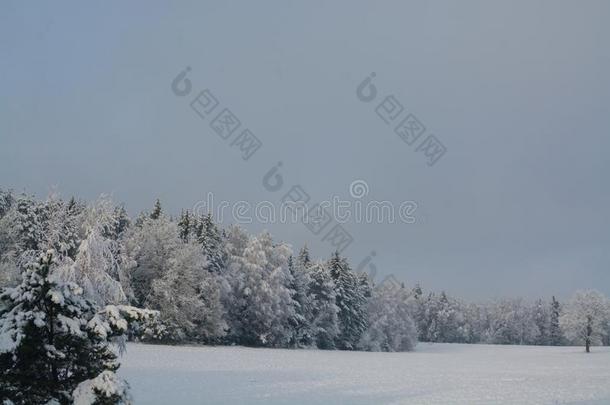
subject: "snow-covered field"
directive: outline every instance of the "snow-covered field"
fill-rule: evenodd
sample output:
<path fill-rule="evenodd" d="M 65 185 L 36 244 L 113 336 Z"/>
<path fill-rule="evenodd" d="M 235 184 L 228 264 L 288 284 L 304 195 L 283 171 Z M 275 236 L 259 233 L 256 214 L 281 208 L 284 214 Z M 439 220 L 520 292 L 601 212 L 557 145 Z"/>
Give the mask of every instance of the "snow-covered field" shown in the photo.
<path fill-rule="evenodd" d="M 486 345 L 435 344 L 420 343 L 413 353 L 376 353 L 306 350 L 262 349 L 231 347 L 162 346 L 130 344 L 122 360 L 121 375 L 128 379 L 137 404 L 283 404 L 287 403 L 308 404 L 594 404 L 610 404 L 610 348 L 595 347 L 588 356 L 581 347 L 496 346 Z"/>

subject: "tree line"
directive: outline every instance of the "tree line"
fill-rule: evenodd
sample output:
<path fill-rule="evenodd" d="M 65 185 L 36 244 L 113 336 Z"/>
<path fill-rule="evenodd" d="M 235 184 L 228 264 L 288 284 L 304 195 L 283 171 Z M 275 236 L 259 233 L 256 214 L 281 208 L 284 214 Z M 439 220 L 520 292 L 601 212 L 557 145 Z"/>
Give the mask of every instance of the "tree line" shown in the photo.
<path fill-rule="evenodd" d="M 120 335 L 135 340 L 169 343 L 235 344 L 270 347 L 381 351 L 410 351 L 418 342 L 445 342 L 548 345 L 584 344 L 588 352 L 591 345 L 610 343 L 610 312 L 607 298 L 597 291 L 579 291 L 563 305 L 555 298 L 530 302 L 520 299 L 506 299 L 480 303 L 466 302 L 442 292 L 424 292 L 420 286 L 391 283 L 376 284 L 365 274 L 357 274 L 337 251 L 325 260 L 313 259 L 306 245 L 295 254 L 287 243 L 274 240 L 267 231 L 253 236 L 235 224 L 224 228 L 215 223 L 211 215 L 196 215 L 184 210 L 177 219 L 167 215 L 158 199 L 150 210 L 130 219 L 125 209 L 106 196 L 88 204 L 74 198 L 67 200 L 53 195 L 42 201 L 29 195 L 0 190 L 0 286 L 4 303 L 0 308 L 1 338 L 14 343 L 16 332 L 17 297 L 32 289 L 33 276 L 57 284 L 62 291 L 82 290 L 83 309 L 85 330 L 93 317 L 109 305 L 115 316 L 108 325 L 121 323 Z M 60 304 L 68 299 L 60 293 L 57 299 Z M 0 346 L 0 355 L 12 352 Z M 137 308 L 158 312 L 136 312 Z"/>

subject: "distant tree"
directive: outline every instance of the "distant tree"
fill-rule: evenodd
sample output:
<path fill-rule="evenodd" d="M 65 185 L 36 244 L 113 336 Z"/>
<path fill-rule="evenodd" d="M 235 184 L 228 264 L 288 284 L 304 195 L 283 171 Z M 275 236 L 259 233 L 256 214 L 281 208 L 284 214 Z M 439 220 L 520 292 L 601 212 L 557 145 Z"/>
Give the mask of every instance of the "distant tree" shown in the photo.
<path fill-rule="evenodd" d="M 147 295 L 146 306 L 160 311 L 161 319 L 172 333 L 168 337 L 176 342 L 185 341 L 213 342 L 225 334 L 226 324 L 223 319 L 224 312 L 220 299 L 219 289 L 214 275 L 205 270 L 207 262 L 199 246 L 192 243 L 187 243 L 179 246 L 170 258 L 168 268 L 161 277 L 152 281 L 151 292 Z"/>
<path fill-rule="evenodd" d="M 408 301 L 410 293 L 404 288 L 397 288 L 392 285 L 383 284 L 372 290 L 372 296 L 368 303 L 368 326 L 359 343 L 359 347 L 365 350 L 376 351 L 387 351 L 392 352 L 413 350 L 417 342 L 417 330 L 410 313 Z"/>
<path fill-rule="evenodd" d="M 282 243 L 274 244 L 268 232 L 263 233 L 249 239 L 241 255 L 235 255 L 240 252 L 232 250 L 240 247 L 230 245 L 229 250 L 231 257 L 229 265 L 230 270 L 231 292 L 230 303 L 228 307 L 231 339 L 237 343 L 256 346 L 271 346 L 280 347 L 288 345 L 292 338 L 291 320 L 295 318 L 293 292 L 289 288 L 291 282 L 288 267 L 288 259 L 291 253 L 289 247 Z"/>
<path fill-rule="evenodd" d="M 12 213 L 11 221 L 16 232 L 16 237 L 18 256 L 25 252 L 29 251 L 38 252 L 42 247 L 45 234 L 45 218 L 43 205 L 32 197 L 24 194 L 18 196 L 14 204 L 15 209 Z"/>
<path fill-rule="evenodd" d="M 549 344 L 553 346 L 557 346 L 562 344 L 563 340 L 563 334 L 562 330 L 560 326 L 560 321 L 561 307 L 559 301 L 556 300 L 555 296 L 553 296 L 550 306 L 549 325 Z"/>
<path fill-rule="evenodd" d="M 192 226 L 191 217 L 188 210 L 185 211 L 183 210 L 180 217 L 179 222 L 178 220 L 179 235 L 183 242 L 190 242 L 190 235 L 192 230 Z"/>
<path fill-rule="evenodd" d="M 538 330 L 533 318 L 531 309 L 522 299 L 504 299 L 495 302 L 488 308 L 488 325 L 484 335 L 484 342 L 498 344 L 535 344 Z"/>
<path fill-rule="evenodd" d="M 312 263 L 311 262 L 310 254 L 307 245 L 304 245 L 299 252 L 298 259 L 298 264 L 304 268 L 308 268 Z"/>
<path fill-rule="evenodd" d="M 0 188 L 0 219 L 8 212 L 14 202 L 14 196 L 11 190 L 4 190 Z"/>
<path fill-rule="evenodd" d="M 601 343 L 609 317 L 608 301 L 606 297 L 598 291 L 592 290 L 578 290 L 572 297 L 565 307 L 563 313 L 560 318 L 560 325 L 565 334 L 573 343 L 584 344 L 586 352 L 590 353 L 590 346 Z"/>
<path fill-rule="evenodd" d="M 58 279 L 68 282 L 74 282 L 82 287 L 86 298 L 93 300 L 100 305 L 126 303 L 131 291 L 127 260 L 123 255 L 123 249 L 122 242 L 113 239 L 110 231 L 116 225 L 116 213 L 114 203 L 107 197 L 103 196 L 87 206 L 82 214 L 81 229 L 83 235 L 74 259 L 68 258 L 59 265 L 56 271 Z"/>
<path fill-rule="evenodd" d="M 217 226 L 214 222 L 210 213 L 200 218 L 197 223 L 196 237 L 198 242 L 202 247 L 204 253 L 209 263 L 208 270 L 217 274 L 221 273 L 225 266 L 224 262 L 225 256 L 222 234 Z"/>
<path fill-rule="evenodd" d="M 535 344 L 540 345 L 545 345 L 550 344 L 550 336 L 549 334 L 551 326 L 550 323 L 551 318 L 551 314 L 549 313 L 547 305 L 540 299 L 535 302 L 533 309 L 533 321 L 537 328 L 535 339 Z"/>
<path fill-rule="evenodd" d="M 128 229 L 131 223 L 131 221 L 124 207 L 125 206 L 117 206 L 114 210 L 114 223 L 110 225 L 107 231 L 106 236 L 112 239 L 117 240 L 122 236 L 123 236 Z"/>
<path fill-rule="evenodd" d="M 164 215 L 155 220 L 147 218 L 143 220 L 142 224 L 131 229 L 126 238 L 125 242 L 127 254 L 136 264 L 132 271 L 131 277 L 136 305 L 143 306 L 150 292 L 153 281 L 161 277 L 170 266 L 170 262 L 174 255 L 176 250 L 181 242 L 178 235 L 178 227 Z"/>
<path fill-rule="evenodd" d="M 413 295 L 414 298 L 419 299 L 421 296 L 422 298 L 423 293 L 422 289 L 419 283 L 417 284 L 416 284 L 412 291 Z"/>
<path fill-rule="evenodd" d="M 315 344 L 315 333 L 312 328 L 314 305 L 314 297 L 311 291 L 311 276 L 309 271 L 310 263 L 299 259 L 295 261 L 291 255 L 288 261 L 288 267 L 290 275 L 289 288 L 293 294 L 294 308 L 294 316 L 291 322 L 293 330 L 293 340 L 290 346 L 301 347 L 307 347 Z"/>
<path fill-rule="evenodd" d="M 163 213 L 162 207 L 161 203 L 159 199 L 156 199 L 153 209 L 150 215 L 150 218 L 154 220 L 156 220 L 160 218 Z"/>
<path fill-rule="evenodd" d="M 331 276 L 335 284 L 336 304 L 339 310 L 338 316 L 339 322 L 339 334 L 336 340 L 336 345 L 339 349 L 346 350 L 355 350 L 358 343 L 367 326 L 367 316 L 366 311 L 367 299 L 365 295 L 365 291 L 358 276 L 352 271 L 346 259 L 341 257 L 337 251 L 332 256 L 327 265 Z"/>
<path fill-rule="evenodd" d="M 67 202 L 55 197 L 51 197 L 45 202 L 44 206 L 46 221 L 44 241 L 40 244 L 43 249 L 53 249 L 61 256 L 75 259 L 80 244 L 82 235 L 82 227 L 84 207 L 80 205 L 73 199 Z"/>
<path fill-rule="evenodd" d="M 309 291 L 312 301 L 311 319 L 309 325 L 315 345 L 321 349 L 334 349 L 336 340 L 339 333 L 338 309 L 336 302 L 335 285 L 328 269 L 323 263 L 314 263 L 308 267 L 308 272 L 310 280 Z"/>

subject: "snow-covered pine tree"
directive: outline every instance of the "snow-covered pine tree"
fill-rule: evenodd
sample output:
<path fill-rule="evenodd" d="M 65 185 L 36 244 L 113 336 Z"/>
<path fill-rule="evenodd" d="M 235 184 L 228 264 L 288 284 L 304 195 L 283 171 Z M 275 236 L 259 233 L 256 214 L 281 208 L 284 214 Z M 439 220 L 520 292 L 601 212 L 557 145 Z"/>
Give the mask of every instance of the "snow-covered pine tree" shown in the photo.
<path fill-rule="evenodd" d="M 131 221 L 123 205 L 114 207 L 113 216 L 104 232 L 104 236 L 109 238 L 113 240 L 119 240 L 125 233 L 128 229 L 131 223 Z"/>
<path fill-rule="evenodd" d="M 539 299 L 534 303 L 533 310 L 533 321 L 537 328 L 535 339 L 535 344 L 540 345 L 548 345 L 550 340 L 549 338 L 550 322 L 550 315 L 548 311 L 547 305 L 541 300 L 543 299 Z"/>
<path fill-rule="evenodd" d="M 304 268 L 308 268 L 312 263 L 311 262 L 309 250 L 307 245 L 304 245 L 299 252 L 297 263 Z"/>
<path fill-rule="evenodd" d="M 9 210 L 14 202 L 15 199 L 13 194 L 11 190 L 4 190 L 0 188 L 0 219 L 6 215 L 6 214 Z"/>
<path fill-rule="evenodd" d="M 51 196 L 44 204 L 45 215 L 48 219 L 45 228 L 45 236 L 43 244 L 43 248 L 48 249 L 52 249 L 57 252 L 60 256 L 69 258 L 74 260 L 81 241 L 81 236 L 82 214 L 85 209 L 72 198 L 68 203 L 55 196 Z"/>
<path fill-rule="evenodd" d="M 326 265 L 322 263 L 314 263 L 309 268 L 310 283 L 309 290 L 313 300 L 312 304 L 311 319 L 310 326 L 315 344 L 318 348 L 328 350 L 335 349 L 335 342 L 339 333 L 339 325 L 338 314 L 339 310 L 336 304 L 335 284 L 329 271 Z"/>
<path fill-rule="evenodd" d="M 150 218 L 154 220 L 156 220 L 160 218 L 163 213 L 162 207 L 161 203 L 159 199 L 156 199 L 153 209 L 150 215 Z"/>
<path fill-rule="evenodd" d="M 18 244 L 18 233 L 16 227 L 16 220 L 15 198 L 11 191 L 0 190 L 0 289 L 4 287 L 16 285 L 19 281 L 19 273 L 17 264 L 19 251 Z"/>
<path fill-rule="evenodd" d="M 190 241 L 190 236 L 192 229 L 191 217 L 188 210 L 185 211 L 183 210 L 180 217 L 179 222 L 178 220 L 179 235 L 182 241 L 186 243 Z"/>
<path fill-rule="evenodd" d="M 225 266 L 225 255 L 222 235 L 219 229 L 214 222 L 211 214 L 210 213 L 200 218 L 197 224 L 197 241 L 199 242 L 208 261 L 208 270 L 219 275 L 222 272 Z"/>
<path fill-rule="evenodd" d="M 553 295 L 549 311 L 550 312 L 549 317 L 549 329 L 548 336 L 550 345 L 555 346 L 561 345 L 563 342 L 563 333 L 561 329 L 560 324 L 561 307 L 559 301 Z"/>
<path fill-rule="evenodd" d="M 336 304 L 339 310 L 338 316 L 340 332 L 336 340 L 336 345 L 339 349 L 346 350 L 354 350 L 367 326 L 367 319 L 366 308 L 367 300 L 359 278 L 351 269 L 346 259 L 341 257 L 337 251 L 332 256 L 327 265 L 335 286 L 336 300 Z"/>
<path fill-rule="evenodd" d="M 14 204 L 14 210 L 9 211 L 8 215 L 12 215 L 11 221 L 16 233 L 16 244 L 17 256 L 19 257 L 25 252 L 29 251 L 38 252 L 44 240 L 44 232 L 45 228 L 44 215 L 44 210 L 43 205 L 30 196 L 23 194 L 18 196 Z"/>
<path fill-rule="evenodd" d="M 291 345 L 297 347 L 308 347 L 315 344 L 315 334 L 312 329 L 312 325 L 314 305 L 314 298 L 310 290 L 310 286 L 312 281 L 309 272 L 310 260 L 302 255 L 304 248 L 300 252 L 298 259 L 294 261 L 292 256 L 289 257 L 288 267 L 291 277 L 291 282 L 289 288 L 293 291 L 293 295 L 295 315 L 292 321 L 294 333 Z"/>
<path fill-rule="evenodd" d="M 79 385 L 104 373 L 112 383 L 119 384 L 118 396 L 108 397 L 101 390 L 89 393 L 101 403 L 121 403 L 127 401 L 125 386 L 113 373 L 119 366 L 116 360 L 116 355 L 109 345 L 110 340 L 126 333 L 129 320 L 157 316 L 153 312 L 139 310 L 135 308 L 110 306 L 99 312 L 95 303 L 83 297 L 83 291 L 77 284 L 58 282 L 53 276 L 54 254 L 51 250 L 41 255 L 37 263 L 30 264 L 23 274 L 22 284 L 6 290 L 0 296 L 0 365 L 0 397 L 16 404 L 43 404 L 53 400 L 63 404 L 74 403 L 72 394 Z"/>

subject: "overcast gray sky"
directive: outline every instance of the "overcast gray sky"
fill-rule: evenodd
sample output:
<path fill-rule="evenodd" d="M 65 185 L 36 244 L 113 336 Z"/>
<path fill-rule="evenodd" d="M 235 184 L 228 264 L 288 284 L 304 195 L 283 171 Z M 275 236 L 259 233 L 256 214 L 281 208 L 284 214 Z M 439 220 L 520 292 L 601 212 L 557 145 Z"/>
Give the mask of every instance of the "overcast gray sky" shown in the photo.
<path fill-rule="evenodd" d="M 473 299 L 497 296 L 565 296 L 580 287 L 594 287 L 610 294 L 610 76 L 610 1 L 468 1 L 454 2 L 372 1 L 278 1 L 251 2 L 98 2 L 0 2 L 0 185 L 45 196 L 53 185 L 64 194 L 93 199 L 102 192 L 111 193 L 133 213 L 149 207 L 158 196 L 170 213 L 177 213 L 213 192 L 217 200 L 278 201 L 291 184 L 299 184 L 317 201 L 336 195 L 349 200 L 349 183 L 360 178 L 370 186 L 367 198 L 392 201 L 416 200 L 415 224 L 344 224 L 355 240 L 344 252 L 355 266 L 373 250 L 379 279 L 392 273 L 399 279 Z M 227 107 L 264 143 L 248 162 L 189 108 L 191 98 L 206 87 Z M 430 168 L 423 154 L 401 140 L 375 113 L 375 106 L 391 94 L 447 147 L 447 153 Z M 277 237 L 298 247 L 307 241 L 315 256 L 326 257 L 333 248 L 299 224 L 247 225 L 252 232 L 267 228 Z M 262 186 L 262 176 L 280 160 L 285 190 L 270 192 Z M 356 86 L 373 71 L 378 98 L 367 104 L 356 98 Z M 188 65 L 193 94 L 179 98 L 171 91 L 171 81 Z"/>

